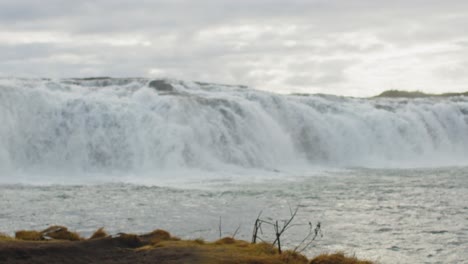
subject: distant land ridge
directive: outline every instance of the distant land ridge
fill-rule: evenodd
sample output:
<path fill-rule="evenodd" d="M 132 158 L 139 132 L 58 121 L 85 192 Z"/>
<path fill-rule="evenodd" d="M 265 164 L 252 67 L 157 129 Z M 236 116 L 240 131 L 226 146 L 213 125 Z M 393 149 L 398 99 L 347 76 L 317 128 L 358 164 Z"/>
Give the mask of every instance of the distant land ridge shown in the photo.
<path fill-rule="evenodd" d="M 376 96 L 373 97 L 376 98 L 386 97 L 397 98 L 416 98 L 437 97 L 443 97 L 462 96 L 468 96 L 468 92 L 458 93 L 450 93 L 434 94 L 430 94 L 419 91 L 411 91 L 391 90 L 387 90 Z"/>

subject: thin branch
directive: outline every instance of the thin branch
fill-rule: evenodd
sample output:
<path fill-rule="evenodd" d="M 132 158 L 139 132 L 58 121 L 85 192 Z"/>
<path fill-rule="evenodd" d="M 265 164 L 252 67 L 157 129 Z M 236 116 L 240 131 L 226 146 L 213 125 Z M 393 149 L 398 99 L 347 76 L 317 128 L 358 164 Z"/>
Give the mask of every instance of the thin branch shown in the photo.
<path fill-rule="evenodd" d="M 310 224 L 294 224 L 287 226 L 285 230 L 285 231 L 293 227 L 300 226 L 307 226 Z"/>
<path fill-rule="evenodd" d="M 241 228 L 241 224 L 239 224 L 237 228 L 233 234 L 232 236 L 233 240 L 240 229 Z"/>
<path fill-rule="evenodd" d="M 219 238 L 223 237 L 222 236 L 222 219 L 220 215 L 219 220 Z"/>
<path fill-rule="evenodd" d="M 310 221 L 309 224 L 309 231 L 305 238 L 295 247 L 293 251 L 296 252 L 298 248 L 300 248 L 304 242 L 308 240 L 311 235 L 313 234 L 312 229 L 312 225 Z"/>
<path fill-rule="evenodd" d="M 272 226 L 276 225 L 274 223 L 259 219 L 259 222 L 262 223 L 268 224 Z"/>
<path fill-rule="evenodd" d="M 301 253 L 302 252 L 309 247 L 316 238 L 320 232 L 320 234 L 322 238 L 323 236 L 321 229 L 321 224 L 322 223 L 318 222 L 314 230 L 312 232 L 312 224 L 309 222 L 310 227 L 308 235 L 303 239 L 299 245 L 295 247 L 293 251 Z M 309 239 L 313 234 L 313 236 L 311 240 L 305 245 L 303 246 L 301 250 L 298 251 L 298 250 L 305 241 Z"/>
<path fill-rule="evenodd" d="M 298 245 L 294 248 L 294 252 L 301 252 L 308 248 L 319 235 L 323 237 L 321 229 L 320 223 L 319 221 L 315 227 L 315 229 L 310 221 L 308 224 L 299 224 L 293 223 L 297 215 L 300 205 L 299 205 L 293 210 L 291 206 L 288 203 L 290 215 L 289 219 L 281 220 L 274 220 L 269 217 L 262 219 L 260 219 L 262 212 L 260 212 L 255 222 L 254 226 L 254 230 L 252 239 L 252 243 L 256 243 L 257 238 L 260 241 L 264 242 L 266 241 L 259 236 L 258 230 L 263 237 L 263 223 L 272 227 L 275 235 L 275 239 L 272 244 L 273 246 L 277 246 L 280 255 L 282 251 L 281 237 L 284 233 L 286 231 L 291 228 L 301 226 L 309 226 L 308 231 L 306 235 Z M 240 227 L 240 225 L 233 236 L 234 237 Z"/>
<path fill-rule="evenodd" d="M 298 205 L 292 214 L 289 220 L 287 220 L 283 226 L 283 227 L 280 232 L 279 230 L 279 235 L 280 235 L 285 231 L 288 226 L 293 220 L 297 214 L 299 207 Z M 277 237 L 273 243 L 273 245 L 275 245 L 278 239 Z"/>
<path fill-rule="evenodd" d="M 263 210 L 261 210 L 258 215 L 257 218 L 258 219 L 259 219 L 263 212 Z"/>

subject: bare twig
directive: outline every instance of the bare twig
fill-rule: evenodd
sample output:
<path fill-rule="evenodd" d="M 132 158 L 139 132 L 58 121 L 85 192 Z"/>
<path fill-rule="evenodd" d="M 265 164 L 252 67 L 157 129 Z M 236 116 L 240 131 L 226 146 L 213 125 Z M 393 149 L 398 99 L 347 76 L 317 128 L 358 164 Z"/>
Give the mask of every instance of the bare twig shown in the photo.
<path fill-rule="evenodd" d="M 222 219 L 220 215 L 219 220 L 219 238 L 223 237 L 222 236 Z"/>
<path fill-rule="evenodd" d="M 280 232 L 279 230 L 279 233 L 280 237 L 283 232 L 284 234 L 284 232 L 290 223 L 292 222 L 296 215 L 298 211 L 299 207 L 298 205 L 294 211 L 293 213 L 291 209 L 290 208 L 291 216 L 289 219 L 290 220 L 285 221 L 285 222 L 281 230 Z M 273 245 L 275 245 L 279 237 L 277 237 L 277 238 L 273 243 Z"/>
<path fill-rule="evenodd" d="M 262 211 L 260 211 L 258 215 L 254 224 L 254 228 L 252 238 L 252 244 L 255 244 L 257 239 L 258 233 L 259 228 L 262 233 L 261 227 L 260 218 Z"/>
<path fill-rule="evenodd" d="M 290 215 L 289 219 L 283 220 L 274 220 L 270 218 L 260 219 L 261 213 L 260 213 L 255 221 L 253 233 L 252 238 L 252 243 L 256 243 L 257 239 L 261 241 L 265 241 L 259 236 L 259 231 L 263 235 L 262 225 L 264 224 L 272 226 L 275 235 L 275 239 L 272 244 L 274 246 L 276 245 L 280 254 L 281 254 L 282 250 L 281 237 L 284 233 L 284 232 L 293 227 L 302 226 L 309 226 L 307 235 L 303 239 L 294 249 L 294 252 L 301 252 L 308 248 L 317 237 L 318 235 L 323 236 L 320 223 L 319 221 L 315 227 L 315 229 L 310 221 L 308 224 L 293 224 L 293 220 L 294 220 L 298 212 L 300 206 L 298 205 L 294 210 L 289 206 Z"/>
<path fill-rule="evenodd" d="M 312 224 L 313 223 L 309 222 L 309 232 L 307 236 L 295 247 L 293 251 L 296 252 L 302 252 L 309 247 L 319 234 L 323 237 L 323 235 L 321 231 L 321 224 L 319 221 L 317 224 L 315 228 L 316 229 L 312 229 Z M 312 239 L 310 239 L 303 247 L 302 244 L 304 243 L 312 236 L 313 235 Z M 298 249 L 302 246 L 302 247 L 299 251 Z"/>
<path fill-rule="evenodd" d="M 280 239 L 281 233 L 279 230 L 279 225 L 277 220 L 275 224 L 276 239 L 274 243 L 273 244 L 274 246 L 276 242 L 278 246 L 278 251 L 280 255 L 282 253 L 281 248 L 281 243 Z"/>
<path fill-rule="evenodd" d="M 252 238 L 252 242 L 250 243 L 255 244 L 258 236 L 258 231 L 260 227 L 259 226 L 259 219 L 257 218 L 254 224 L 254 228 Z"/>
<path fill-rule="evenodd" d="M 233 234 L 232 237 L 234 239 L 241 227 L 241 224 L 239 224 L 237 228 Z"/>

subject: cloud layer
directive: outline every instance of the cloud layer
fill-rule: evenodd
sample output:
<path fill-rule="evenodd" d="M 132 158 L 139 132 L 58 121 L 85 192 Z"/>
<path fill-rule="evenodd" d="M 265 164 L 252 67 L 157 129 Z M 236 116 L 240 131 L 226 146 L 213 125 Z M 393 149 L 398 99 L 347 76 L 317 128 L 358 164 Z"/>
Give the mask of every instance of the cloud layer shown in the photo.
<path fill-rule="evenodd" d="M 274 92 L 325 93 L 358 96 L 371 96 L 388 89 L 420 90 L 429 92 L 468 91 L 468 36 L 465 28 L 468 23 L 468 1 L 437 1 L 425 0 L 401 1 L 295 0 L 291 1 L 267 0 L 196 0 L 125 1 L 121 0 L 77 1 L 47 0 L 0 1 L 0 76 L 58 77 L 113 76 L 171 77 L 191 80 L 243 84 Z"/>

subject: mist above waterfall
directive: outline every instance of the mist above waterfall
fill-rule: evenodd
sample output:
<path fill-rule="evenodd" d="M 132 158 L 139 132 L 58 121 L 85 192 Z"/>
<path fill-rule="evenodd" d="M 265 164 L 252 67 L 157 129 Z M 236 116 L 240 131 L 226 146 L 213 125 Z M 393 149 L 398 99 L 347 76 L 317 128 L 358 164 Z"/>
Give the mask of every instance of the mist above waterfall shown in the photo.
<path fill-rule="evenodd" d="M 55 172 L 70 171 L 87 173 L 100 172 L 130 172 L 135 174 L 184 168 L 201 170 L 220 171 L 234 168 L 276 170 L 298 167 L 306 168 L 316 166 L 342 167 L 445 166 L 468 164 L 468 97 L 401 99 L 363 99 L 321 95 L 282 95 L 249 89 L 245 87 L 167 80 L 156 83 L 149 79 L 67 79 L 57 80 L 23 79 L 0 79 L 0 165 L 2 174 L 35 170 Z M 161 83 L 168 85 L 164 89 L 159 89 Z"/>

